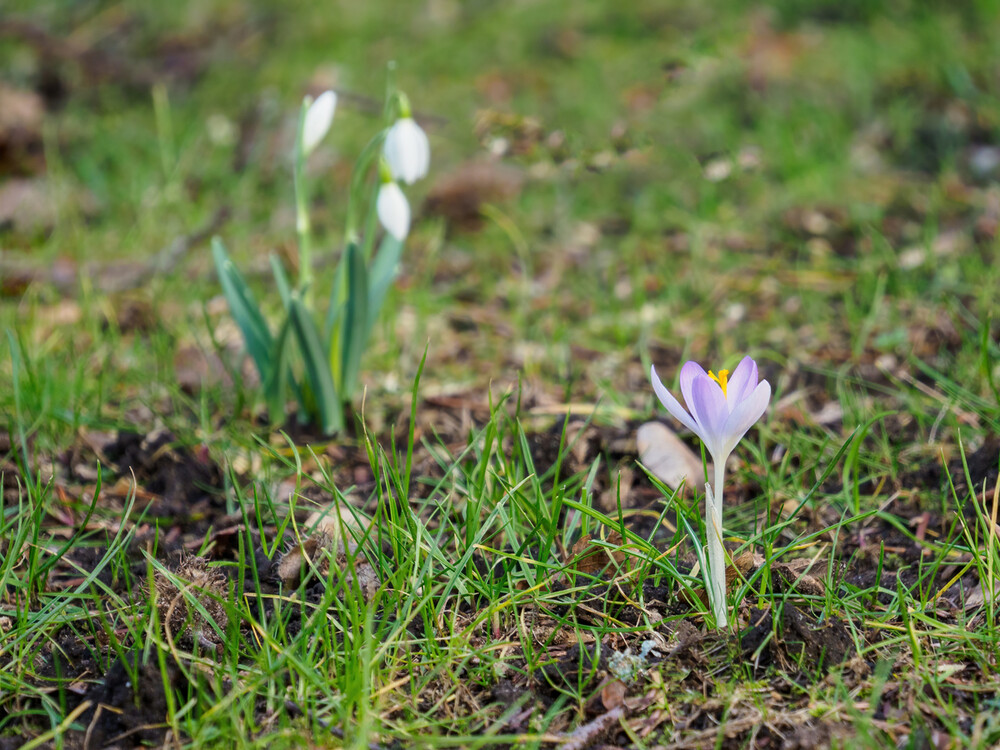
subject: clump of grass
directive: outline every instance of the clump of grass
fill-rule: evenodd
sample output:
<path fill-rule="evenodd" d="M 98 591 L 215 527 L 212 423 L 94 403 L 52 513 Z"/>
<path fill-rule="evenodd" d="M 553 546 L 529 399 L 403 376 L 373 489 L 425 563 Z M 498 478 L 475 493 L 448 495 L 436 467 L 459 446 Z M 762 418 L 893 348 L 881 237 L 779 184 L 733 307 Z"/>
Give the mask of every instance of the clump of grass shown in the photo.
<path fill-rule="evenodd" d="M 893 732 L 856 706 L 860 696 L 908 696 L 909 685 L 920 683 L 940 702 L 953 694 L 940 669 L 952 675 L 996 658 L 990 597 L 954 618 L 940 606 L 944 596 L 974 570 L 986 589 L 995 574 L 995 543 L 983 544 L 993 511 L 954 525 L 952 535 L 924 546 L 931 552 L 912 572 L 886 569 L 883 555 L 871 584 L 851 583 L 837 548 L 843 535 L 873 519 L 899 522 L 887 511 L 849 512 L 857 495 L 847 486 L 840 495 L 842 514 L 832 525 L 815 528 L 807 513 L 862 435 L 857 432 L 802 473 L 813 480 L 787 515 L 745 518 L 751 533 L 732 552 L 731 596 L 740 630 L 756 627 L 751 613 L 769 613 L 772 624 L 741 662 L 739 639 L 689 635 L 699 630 L 707 612 L 694 544 L 702 517 L 697 502 L 659 485 L 664 498 L 647 533 L 634 531 L 634 513 L 620 502 L 614 516 L 595 507 L 593 485 L 607 468 L 600 458 L 567 476 L 574 445 L 564 421 L 555 463 L 539 468 L 513 399 L 501 398 L 457 452 L 431 435 L 418 445 L 413 428 L 389 453 L 368 433 L 364 444 L 374 476 L 370 519 L 361 516 L 318 453 L 271 452 L 276 467 L 296 480 L 297 491 L 279 500 L 270 481 L 230 484 L 242 520 L 235 559 L 188 558 L 173 569 L 161 564 L 154 549 L 144 572 L 129 551 L 136 530 L 130 506 L 96 564 L 68 589 L 52 592 L 27 587 L 27 571 L 77 566 L 71 549 L 47 545 L 45 527 L 33 507 L 53 503 L 45 488 L 26 487 L 21 508 L 4 518 L 12 549 L 26 550 L 38 540 L 37 554 L 4 557 L 5 627 L 1 649 L 5 695 L 16 695 L 25 712 L 4 701 L 4 727 L 55 740 L 101 729 L 92 704 L 105 682 L 85 680 L 83 694 L 57 672 L 70 666 L 50 645 L 75 634 L 102 671 L 120 664 L 134 686 L 148 685 L 152 673 L 166 702 L 163 727 L 193 743 L 219 741 L 222 725 L 262 743 L 309 737 L 364 744 L 428 738 L 468 745 L 534 737 L 567 737 L 609 698 L 607 684 L 619 680 L 642 709 L 621 714 L 638 725 L 652 719 L 653 693 L 691 711 L 686 682 L 696 677 L 731 695 L 733 718 L 751 706 L 743 690 L 755 683 L 788 684 L 809 674 L 814 698 L 836 726 L 883 740 Z M 318 527 L 297 526 L 311 486 L 333 501 L 325 516 L 339 526 L 342 542 L 331 543 Z M 845 666 L 827 662 L 826 646 L 791 628 L 801 620 L 820 630 L 840 627 L 851 641 Z M 438 461 L 434 477 L 412 474 L 412 457 L 424 449 Z M 951 732 L 963 732 L 963 721 L 929 710 L 925 721 Z M 615 677 L 608 664 L 644 651 L 626 677 Z M 675 741 L 702 736 L 676 727 L 659 729 Z M 281 555 L 298 558 L 296 576 L 282 574 Z M 912 666 L 908 683 L 901 680 L 900 659 Z M 498 685 L 514 696 L 509 704 L 497 700 Z M 787 715 L 774 726 L 796 726 Z M 73 548 L 97 540 L 79 536 Z M 689 677 L 664 679 L 678 669 Z M 963 713 L 983 703 L 963 702 Z M 953 505 L 963 500 L 952 484 Z M 804 557 L 815 562 L 789 568 Z"/>

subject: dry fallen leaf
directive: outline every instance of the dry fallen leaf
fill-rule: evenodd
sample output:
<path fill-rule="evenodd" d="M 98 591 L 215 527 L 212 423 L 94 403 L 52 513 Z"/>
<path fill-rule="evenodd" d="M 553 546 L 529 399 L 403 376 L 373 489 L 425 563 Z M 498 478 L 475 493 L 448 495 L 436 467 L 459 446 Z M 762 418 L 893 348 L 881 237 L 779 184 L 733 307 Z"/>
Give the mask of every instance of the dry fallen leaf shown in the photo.
<path fill-rule="evenodd" d="M 0 82 L 0 174 L 29 174 L 41 171 L 44 167 L 41 145 L 42 139 L 42 126 L 45 110 L 43 98 L 34 91 L 15 88 Z"/>
<path fill-rule="evenodd" d="M 339 546 L 325 534 L 317 533 L 303 539 L 291 547 L 278 561 L 277 571 L 278 577 L 284 585 L 293 588 L 297 586 L 308 576 L 310 567 L 314 567 L 321 580 L 325 580 L 333 568 L 344 581 L 367 601 L 371 600 L 382 583 L 375 568 L 353 543 L 349 544 L 350 552 Z"/>
<path fill-rule="evenodd" d="M 777 575 L 772 579 L 773 584 L 777 590 L 789 592 L 799 596 L 806 596 L 823 597 L 827 591 L 823 580 L 809 573 L 814 570 L 819 574 L 825 569 L 813 559 L 799 559 L 784 563 L 775 563 L 772 568 L 772 572 Z"/>
<path fill-rule="evenodd" d="M 627 692 L 627 687 L 620 679 L 614 679 L 604 685 L 601 692 L 601 700 L 602 704 L 607 711 L 623 705 Z"/>
<path fill-rule="evenodd" d="M 466 229 L 477 229 L 482 223 L 481 209 L 483 204 L 507 202 L 516 198 L 520 193 L 525 181 L 524 172 L 512 166 L 486 161 L 470 161 L 438 179 L 430 190 L 424 205 L 424 211 L 430 215 L 442 216 L 450 223 Z"/>
<path fill-rule="evenodd" d="M 748 550 L 732 559 L 732 565 L 727 566 L 726 573 L 726 583 L 727 589 L 731 588 L 735 582 L 741 579 L 745 579 L 749 577 L 751 573 L 763 564 L 764 560 L 762 556 L 752 551 Z"/>
<path fill-rule="evenodd" d="M 984 587 L 983 582 L 981 581 L 965 593 L 960 590 L 955 598 L 955 603 L 962 605 L 966 611 L 975 609 L 985 604 L 992 604 L 1000 593 L 1000 582 L 994 582 L 991 592 L 990 587 Z"/>
<path fill-rule="evenodd" d="M 44 177 L 27 178 L 13 178 L 0 185 L 0 229 L 10 229 L 23 234 L 49 231 L 61 216 L 67 213 L 78 213 L 88 217 L 95 215 L 100 208 L 93 194 L 81 188 L 69 189 L 57 189 Z"/>
<path fill-rule="evenodd" d="M 348 508 L 345 502 L 331 502 L 326 508 L 313 512 L 306 521 L 305 528 L 310 534 L 321 534 L 329 540 L 329 548 L 338 552 L 343 552 L 345 548 L 344 538 L 347 542 L 346 550 L 354 551 L 356 547 L 355 538 L 360 537 L 370 525 L 370 521 L 364 516 L 358 512 Z"/>
<path fill-rule="evenodd" d="M 578 540 L 571 549 L 570 554 L 571 565 L 584 574 L 596 574 L 606 569 L 614 571 L 625 561 L 627 554 L 620 549 L 615 549 L 602 545 L 595 544 L 591 535 L 588 534 Z M 613 530 L 605 541 L 613 547 L 622 545 L 623 541 L 620 533 Z"/>
<path fill-rule="evenodd" d="M 309 568 L 314 566 L 321 579 L 325 579 L 332 570 L 345 577 L 345 581 L 367 600 L 371 600 L 381 583 L 378 573 L 353 540 L 353 536 L 367 528 L 370 522 L 364 517 L 357 518 L 341 503 L 333 503 L 326 509 L 312 514 L 304 527 L 311 534 L 296 542 L 278 561 L 277 576 L 287 587 L 296 587 L 308 574 Z M 347 527 L 358 531 L 347 531 L 346 544 L 340 539 Z"/>
<path fill-rule="evenodd" d="M 752 21 L 749 35 L 746 42 L 743 56 L 748 82 L 755 90 L 765 90 L 770 85 L 788 80 L 796 71 L 800 60 L 814 41 L 808 35 L 801 32 L 787 32 L 776 30 L 772 27 L 770 17 L 765 14 L 758 14 Z"/>
<path fill-rule="evenodd" d="M 249 390 L 259 385 L 259 374 L 251 359 L 247 356 L 237 342 L 232 342 L 222 353 L 222 358 L 217 351 L 211 351 L 195 343 L 181 344 L 175 353 L 174 362 L 175 375 L 179 385 L 188 393 L 196 393 L 205 388 L 220 384 L 225 387 L 233 387 L 232 371 L 239 371 L 243 386 Z"/>
<path fill-rule="evenodd" d="M 655 476 L 672 489 L 677 489 L 683 485 L 688 488 L 698 488 L 704 483 L 706 474 L 701 458 L 697 455 L 666 426 L 658 422 L 649 422 L 640 426 L 637 432 L 637 442 L 640 461 Z M 711 476 L 712 469 L 710 464 L 707 471 Z"/>
<path fill-rule="evenodd" d="M 365 598 L 370 598 L 381 583 L 377 573 L 359 549 L 355 540 L 369 527 L 370 521 L 362 515 L 356 515 L 342 502 L 333 502 L 326 507 L 311 514 L 303 528 L 303 532 L 308 534 L 292 546 L 280 559 L 277 569 L 278 576 L 286 586 L 296 586 L 307 571 L 310 562 L 314 564 L 322 576 L 328 574 L 331 556 L 335 565 L 342 570 L 352 569 L 352 576 Z"/>
<path fill-rule="evenodd" d="M 306 538 L 295 544 L 284 554 L 279 558 L 276 570 L 278 578 L 287 586 L 294 587 L 298 585 L 302 578 L 303 573 L 309 562 L 314 560 L 320 564 L 319 569 L 320 573 L 326 575 L 325 558 L 316 559 L 322 549 L 328 546 L 328 539 L 318 534 Z"/>

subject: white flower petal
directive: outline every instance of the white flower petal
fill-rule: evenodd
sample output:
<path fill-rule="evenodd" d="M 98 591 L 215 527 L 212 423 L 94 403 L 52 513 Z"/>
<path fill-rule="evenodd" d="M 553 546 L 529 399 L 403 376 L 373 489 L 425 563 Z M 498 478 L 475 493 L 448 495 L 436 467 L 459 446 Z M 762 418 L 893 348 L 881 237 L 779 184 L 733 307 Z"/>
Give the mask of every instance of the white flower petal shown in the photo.
<path fill-rule="evenodd" d="M 406 117 L 396 121 L 387 133 L 383 148 L 383 152 L 390 169 L 393 178 L 410 184 L 427 175 L 430 155 L 429 141 L 425 132 L 412 118 Z"/>
<path fill-rule="evenodd" d="M 381 184 L 376 203 L 377 214 L 381 223 L 388 233 L 401 242 L 406 238 L 410 225 L 410 209 L 408 201 L 397 183 L 393 182 Z"/>
<path fill-rule="evenodd" d="M 654 391 L 662 404 L 674 418 L 680 422 L 688 429 L 699 437 L 704 440 L 701 429 L 697 423 L 664 386 L 655 371 L 655 367 L 651 367 L 651 378 Z"/>
<path fill-rule="evenodd" d="M 328 90 L 323 93 L 311 104 L 307 110 L 303 127 L 302 143 L 303 153 L 307 156 L 326 135 L 332 123 L 337 103 L 337 96 L 334 91 Z"/>
<path fill-rule="evenodd" d="M 727 452 L 731 452 L 750 428 L 760 419 L 767 407 L 771 394 L 771 389 L 768 381 L 762 380 L 749 396 L 735 407 L 726 421 L 724 429 L 725 440 L 724 447 Z"/>

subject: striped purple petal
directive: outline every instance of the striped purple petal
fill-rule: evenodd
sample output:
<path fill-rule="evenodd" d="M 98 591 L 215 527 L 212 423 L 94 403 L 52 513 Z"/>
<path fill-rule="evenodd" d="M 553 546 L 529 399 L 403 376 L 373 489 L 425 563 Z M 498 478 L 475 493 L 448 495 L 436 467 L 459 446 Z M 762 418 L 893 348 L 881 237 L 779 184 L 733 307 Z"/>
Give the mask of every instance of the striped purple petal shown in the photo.
<path fill-rule="evenodd" d="M 651 367 L 651 378 L 654 390 L 661 403 L 668 411 L 673 416 L 688 429 L 704 440 L 701 429 L 698 424 L 663 385 L 656 372 L 655 367 Z"/>
<path fill-rule="evenodd" d="M 758 371 L 757 366 L 753 359 L 747 356 L 739 364 L 729 378 L 727 388 L 727 400 L 731 409 L 744 400 L 758 384 Z"/>
<path fill-rule="evenodd" d="M 770 399 L 771 391 L 769 383 L 765 380 L 760 382 L 748 397 L 739 403 L 728 416 L 723 430 L 725 437 L 723 447 L 726 454 L 732 451 L 749 429 L 758 421 L 765 411 Z"/>
<path fill-rule="evenodd" d="M 720 461 L 720 450 L 726 443 L 725 425 L 729 416 L 729 411 L 726 399 L 719 384 L 706 375 L 696 379 L 692 386 L 693 403 L 691 411 L 702 430 L 701 435 L 714 459 Z"/>
<path fill-rule="evenodd" d="M 694 381 L 700 377 L 707 376 L 706 371 L 694 361 L 688 361 L 682 367 L 679 376 L 679 382 L 682 394 L 687 408 L 693 412 L 693 393 L 692 388 Z"/>

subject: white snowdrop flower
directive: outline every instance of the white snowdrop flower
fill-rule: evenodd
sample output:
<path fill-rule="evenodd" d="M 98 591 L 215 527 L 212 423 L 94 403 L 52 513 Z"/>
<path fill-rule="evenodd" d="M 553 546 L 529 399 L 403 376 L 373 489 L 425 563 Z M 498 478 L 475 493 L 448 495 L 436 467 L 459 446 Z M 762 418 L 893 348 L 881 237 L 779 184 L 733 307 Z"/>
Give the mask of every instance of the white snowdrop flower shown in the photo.
<path fill-rule="evenodd" d="M 378 218 L 387 232 L 401 242 L 406 238 L 409 230 L 411 217 L 409 204 L 406 197 L 397 183 L 392 181 L 382 183 L 377 198 L 376 207 Z"/>
<path fill-rule="evenodd" d="M 323 93 L 308 107 L 305 117 L 302 135 L 302 147 L 304 155 L 308 155 L 326 135 L 330 128 L 335 112 L 337 101 L 337 95 L 333 90 L 328 90 Z"/>
<path fill-rule="evenodd" d="M 384 156 L 389 165 L 393 178 L 411 184 L 427 175 L 429 166 L 430 151 L 428 136 L 411 116 L 404 116 L 397 120 L 389 130 L 386 136 L 383 149 Z"/>

